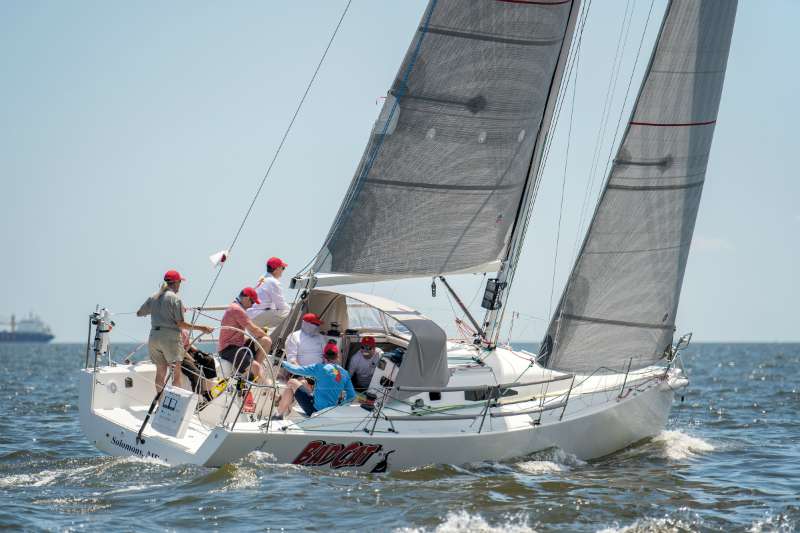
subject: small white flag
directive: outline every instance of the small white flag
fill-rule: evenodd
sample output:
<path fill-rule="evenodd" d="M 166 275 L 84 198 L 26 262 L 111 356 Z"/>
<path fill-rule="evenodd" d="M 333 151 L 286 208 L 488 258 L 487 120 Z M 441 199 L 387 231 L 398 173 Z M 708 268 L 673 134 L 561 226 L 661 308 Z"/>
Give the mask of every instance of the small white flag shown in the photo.
<path fill-rule="evenodd" d="M 228 256 L 228 250 L 223 250 L 209 256 L 210 261 L 214 267 L 218 267 L 227 260 Z"/>

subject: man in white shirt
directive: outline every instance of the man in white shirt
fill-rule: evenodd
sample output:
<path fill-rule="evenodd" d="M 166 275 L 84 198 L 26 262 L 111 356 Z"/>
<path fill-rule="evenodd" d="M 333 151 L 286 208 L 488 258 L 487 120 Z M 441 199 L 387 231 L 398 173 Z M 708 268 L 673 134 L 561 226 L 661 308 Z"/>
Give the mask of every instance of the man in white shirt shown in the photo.
<path fill-rule="evenodd" d="M 262 277 L 256 287 L 256 291 L 261 302 L 247 310 L 248 315 L 257 326 L 271 330 L 277 328 L 286 318 L 291 310 L 285 300 L 279 280 L 288 264 L 276 257 L 272 257 L 266 262 L 267 270 L 266 275 Z"/>
<path fill-rule="evenodd" d="M 376 342 L 374 337 L 370 336 L 364 336 L 361 340 L 361 349 L 350 357 L 350 361 L 348 367 L 354 387 L 357 392 L 362 392 L 367 390 L 369 386 L 378 361 L 383 353 L 381 349 L 376 347 Z"/>
<path fill-rule="evenodd" d="M 310 365 L 322 362 L 323 349 L 326 343 L 325 337 L 320 332 L 320 326 L 322 322 L 316 314 L 312 313 L 308 313 L 303 315 L 300 329 L 289 335 L 285 344 L 286 358 L 290 363 L 302 366 Z"/>

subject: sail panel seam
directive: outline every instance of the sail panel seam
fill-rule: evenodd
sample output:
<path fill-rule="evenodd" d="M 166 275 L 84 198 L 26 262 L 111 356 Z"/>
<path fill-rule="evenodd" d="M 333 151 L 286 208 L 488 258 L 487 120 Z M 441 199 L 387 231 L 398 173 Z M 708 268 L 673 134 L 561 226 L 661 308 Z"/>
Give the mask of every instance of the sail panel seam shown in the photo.
<path fill-rule="evenodd" d="M 654 69 L 649 72 L 654 73 L 677 74 L 688 74 L 692 75 L 699 74 L 724 74 L 726 70 L 716 70 L 718 69 L 710 70 L 697 70 L 693 71 L 685 70 L 676 70 L 658 69 Z"/>
<path fill-rule="evenodd" d="M 703 186 L 704 180 L 678 185 L 677 184 L 671 185 L 643 185 L 639 186 L 627 185 L 617 185 L 609 184 L 607 188 L 610 189 L 632 191 L 666 190 L 677 190 L 693 188 Z"/>
<path fill-rule="evenodd" d="M 419 26 L 418 31 L 423 32 L 461 38 L 506 44 L 511 44 L 525 46 L 551 46 L 561 42 L 561 38 L 552 38 L 531 40 L 529 39 L 517 39 L 473 32 L 468 32 L 437 27 L 429 27 L 426 29 Z"/>
<path fill-rule="evenodd" d="M 649 329 L 672 330 L 674 329 L 674 324 L 654 324 L 635 322 L 616 320 L 604 319 L 564 313 L 561 318 L 565 318 L 580 321 L 622 326 L 627 327 L 632 327 Z"/>
<path fill-rule="evenodd" d="M 602 255 L 621 254 L 644 253 L 651 252 L 672 250 L 682 248 L 691 243 L 687 242 L 677 245 L 673 246 L 652 248 L 647 249 L 629 250 L 596 251 L 586 251 L 584 255 Z"/>
<path fill-rule="evenodd" d="M 683 127 L 702 126 L 715 124 L 717 120 L 710 120 L 708 121 L 693 122 L 679 123 L 658 123 L 642 121 L 631 121 L 629 124 L 639 126 L 664 127 Z"/>
<path fill-rule="evenodd" d="M 653 179 L 662 180 L 678 180 L 692 178 L 699 176 L 704 176 L 706 172 L 704 170 L 701 172 L 696 172 L 691 174 L 672 176 L 652 176 L 648 177 L 634 176 L 615 175 L 610 179 L 615 180 L 655 180 Z"/>
<path fill-rule="evenodd" d="M 502 185 L 452 185 L 401 181 L 372 178 L 367 178 L 364 183 L 371 183 L 379 185 L 394 186 L 406 188 L 416 188 L 449 191 L 450 190 L 483 191 L 508 190 L 518 188 L 524 185 L 524 183 L 514 183 Z"/>

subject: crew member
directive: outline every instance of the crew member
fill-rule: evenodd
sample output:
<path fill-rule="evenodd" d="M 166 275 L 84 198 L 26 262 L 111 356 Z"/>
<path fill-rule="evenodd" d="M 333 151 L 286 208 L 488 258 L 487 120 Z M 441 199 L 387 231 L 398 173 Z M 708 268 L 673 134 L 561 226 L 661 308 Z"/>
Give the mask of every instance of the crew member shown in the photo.
<path fill-rule="evenodd" d="M 259 281 L 255 289 L 261 302 L 248 309 L 247 313 L 257 326 L 271 330 L 280 326 L 289 314 L 290 309 L 284 298 L 280 282 L 281 277 L 288 264 L 278 257 L 271 257 L 266 263 L 267 273 Z"/>
<path fill-rule="evenodd" d="M 158 393 L 165 385 L 168 367 L 173 367 L 173 386 L 181 386 L 182 379 L 180 367 L 175 364 L 181 362 L 185 354 L 181 338 L 181 329 L 196 330 L 206 333 L 212 333 L 212 327 L 187 323 L 184 318 L 184 306 L 178 294 L 181 284 L 184 279 L 177 270 L 169 270 L 164 275 L 164 283 L 159 291 L 148 298 L 136 313 L 140 317 L 151 315 L 151 329 L 148 342 L 148 350 L 150 358 L 156 366 L 155 384 Z"/>
<path fill-rule="evenodd" d="M 289 414 L 294 398 L 308 416 L 322 409 L 339 405 L 342 392 L 345 392 L 344 403 L 350 403 L 356 396 L 349 373 L 338 364 L 339 358 L 339 352 L 335 343 L 330 343 L 325 346 L 322 362 L 304 366 L 295 365 L 283 360 L 282 366 L 290 373 L 315 379 L 313 394 L 298 379 L 290 379 L 287 384 L 287 388 L 282 393 L 275 417 L 280 419 Z"/>
<path fill-rule="evenodd" d="M 370 336 L 364 336 L 361 340 L 361 346 L 360 350 L 352 355 L 348 364 L 348 369 L 351 375 L 355 390 L 359 392 L 363 392 L 367 390 L 369 386 L 378 361 L 383 353 L 381 349 L 376 347 L 376 342 L 374 337 Z"/>
<path fill-rule="evenodd" d="M 302 316 L 300 328 L 288 336 L 285 345 L 286 358 L 289 362 L 303 366 L 322 362 L 323 349 L 326 343 L 324 336 L 320 333 L 321 319 L 315 313 L 308 313 Z"/>
<path fill-rule="evenodd" d="M 195 392 L 201 393 L 206 400 L 210 400 L 209 391 L 211 387 L 211 380 L 216 379 L 216 371 L 213 357 L 209 354 L 199 349 L 192 345 L 188 332 L 185 330 L 181 330 L 181 338 L 183 347 L 187 354 L 182 360 L 181 365 L 183 371 L 191 384 L 191 390 Z"/>
<path fill-rule="evenodd" d="M 227 308 L 222 318 L 218 344 L 219 354 L 221 358 L 231 363 L 234 369 L 244 373 L 248 369 L 257 381 L 263 377 L 264 373 L 263 363 L 272 345 L 271 341 L 264 331 L 252 322 L 246 312 L 253 304 L 259 303 L 258 295 L 253 287 L 245 287 L 239 295 Z M 251 338 L 245 340 L 245 331 L 258 341 L 254 344 Z"/>

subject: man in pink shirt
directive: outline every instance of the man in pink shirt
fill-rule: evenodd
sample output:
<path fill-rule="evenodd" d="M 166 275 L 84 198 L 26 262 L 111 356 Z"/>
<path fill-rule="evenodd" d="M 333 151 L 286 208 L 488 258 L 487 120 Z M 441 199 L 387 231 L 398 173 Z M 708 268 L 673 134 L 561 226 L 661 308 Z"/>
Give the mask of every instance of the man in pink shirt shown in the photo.
<path fill-rule="evenodd" d="M 253 305 L 259 303 L 259 299 L 255 290 L 249 286 L 241 290 L 239 295 L 227 308 L 222 318 L 218 346 L 219 354 L 221 358 L 231 363 L 235 369 L 243 372 L 249 369 L 257 381 L 263 377 L 264 371 L 263 362 L 272 345 L 271 340 L 264 331 L 253 323 L 245 311 Z M 244 336 L 245 331 L 257 339 L 257 344 Z"/>

